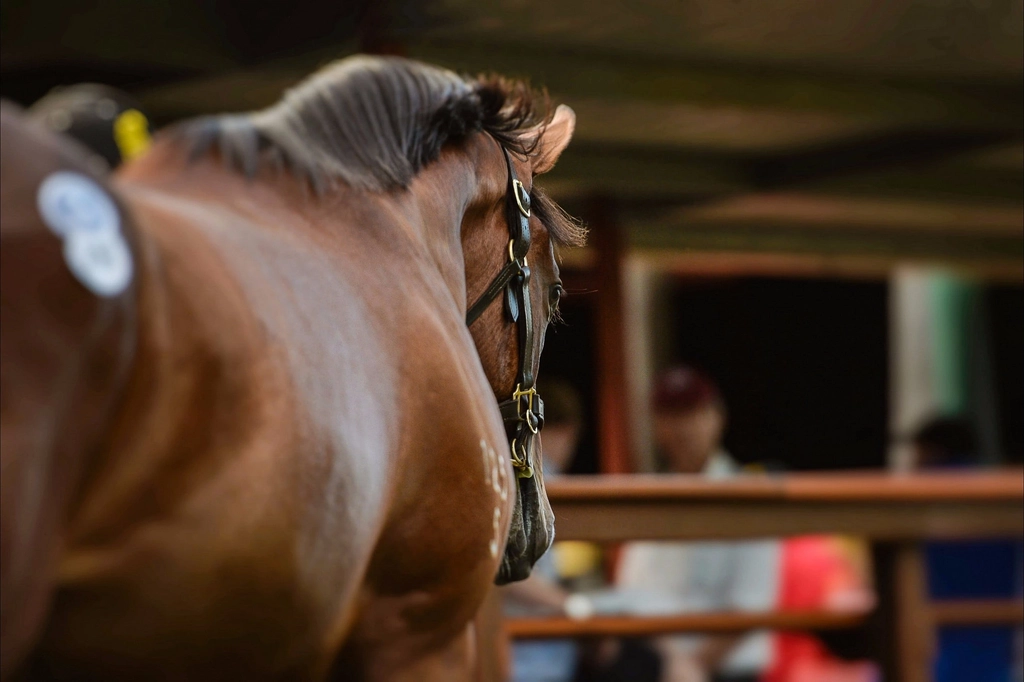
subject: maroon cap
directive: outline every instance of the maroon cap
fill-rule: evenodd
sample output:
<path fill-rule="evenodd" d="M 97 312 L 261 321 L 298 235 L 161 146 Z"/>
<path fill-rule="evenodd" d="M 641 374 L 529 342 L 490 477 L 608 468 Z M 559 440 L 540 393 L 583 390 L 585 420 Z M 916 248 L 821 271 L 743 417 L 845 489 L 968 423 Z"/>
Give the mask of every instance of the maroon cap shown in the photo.
<path fill-rule="evenodd" d="M 657 380 L 653 394 L 653 406 L 656 411 L 688 411 L 716 403 L 720 401 L 720 394 L 717 386 L 711 378 L 697 369 L 687 366 L 675 366 L 664 372 Z"/>

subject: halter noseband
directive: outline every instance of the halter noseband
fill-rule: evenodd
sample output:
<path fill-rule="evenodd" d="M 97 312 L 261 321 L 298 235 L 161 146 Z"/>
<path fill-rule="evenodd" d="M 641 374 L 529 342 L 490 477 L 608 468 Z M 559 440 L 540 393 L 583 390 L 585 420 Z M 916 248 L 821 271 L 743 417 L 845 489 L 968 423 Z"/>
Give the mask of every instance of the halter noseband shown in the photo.
<path fill-rule="evenodd" d="M 510 235 L 508 250 L 509 260 L 467 312 L 467 326 L 471 325 L 504 290 L 505 294 L 505 310 L 512 322 L 517 324 L 519 348 L 519 366 L 516 378 L 516 387 L 510 399 L 498 403 L 510 441 L 513 467 L 518 478 L 529 478 L 533 476 L 532 455 L 534 439 L 544 425 L 544 404 L 537 392 L 533 372 L 535 347 L 532 309 L 529 289 L 530 273 L 526 258 L 531 242 L 529 223 L 531 200 L 523 185 L 517 177 L 508 150 L 502 147 L 508 172 L 508 191 L 506 205 L 506 217 Z"/>

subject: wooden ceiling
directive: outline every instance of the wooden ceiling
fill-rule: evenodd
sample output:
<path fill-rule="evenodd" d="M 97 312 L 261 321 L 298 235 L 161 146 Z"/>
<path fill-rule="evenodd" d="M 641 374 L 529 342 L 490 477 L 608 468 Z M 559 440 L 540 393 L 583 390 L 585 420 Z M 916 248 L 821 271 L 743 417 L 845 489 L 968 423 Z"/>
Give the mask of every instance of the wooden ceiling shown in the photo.
<path fill-rule="evenodd" d="M 316 0 L 251 3 L 229 0 L 189 3 L 101 0 L 84 9 L 69 0 L 42 3 L 17 0 L 0 8 L 3 95 L 28 102 L 58 83 L 97 79 L 130 89 L 161 122 L 200 113 L 252 109 L 271 103 L 288 86 L 324 62 L 362 49 L 406 54 L 465 72 L 495 71 L 528 77 L 577 110 L 577 139 L 546 184 L 568 207 L 583 211 L 594 194 L 612 200 L 633 244 L 644 249 L 833 254 L 946 263 L 1020 278 L 1024 268 L 1024 28 L 1024 1 L 1002 0 L 974 3 L 943 0 L 553 0 L 401 0 L 322 3 Z"/>

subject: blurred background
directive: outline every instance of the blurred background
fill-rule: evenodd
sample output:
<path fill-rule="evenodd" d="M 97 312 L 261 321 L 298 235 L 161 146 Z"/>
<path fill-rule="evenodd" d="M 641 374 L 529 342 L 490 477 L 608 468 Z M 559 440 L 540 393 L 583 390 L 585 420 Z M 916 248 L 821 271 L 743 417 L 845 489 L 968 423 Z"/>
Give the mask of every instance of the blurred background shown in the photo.
<path fill-rule="evenodd" d="M 567 325 L 553 330 L 545 356 L 545 374 L 569 378 L 585 395 L 587 428 L 573 472 L 647 470 L 653 460 L 646 396 L 656 372 L 674 362 L 696 363 L 715 376 L 729 399 L 732 426 L 726 439 L 740 461 L 769 460 L 798 469 L 902 465 L 892 440 L 935 410 L 966 412 L 978 423 L 986 461 L 1021 461 L 1022 453 L 1022 168 L 1022 3 L 1018 1 L 848 0 L 823 4 L 809 0 L 644 2 L 395 0 L 388 2 L 149 2 L 106 0 L 98 2 L 5 2 L 2 9 L 2 95 L 28 106 L 58 86 L 90 81 L 119 87 L 135 97 L 156 127 L 190 115 L 261 108 L 324 62 L 359 51 L 402 54 L 470 73 L 493 71 L 528 78 L 577 110 L 578 128 L 573 147 L 543 185 L 594 231 L 590 247 L 565 256 Z"/>
<path fill-rule="evenodd" d="M 65 86 L 93 82 L 118 88 L 154 129 L 188 116 L 262 108 L 321 64 L 357 52 L 404 55 L 472 74 L 490 71 L 527 78 L 578 113 L 577 136 L 555 170 L 540 184 L 592 230 L 588 247 L 563 253 L 564 323 L 549 330 L 541 378 L 566 386 L 566 420 L 573 425 L 562 467 L 574 475 L 684 471 L 665 462 L 666 443 L 658 434 L 656 393 L 673 369 L 699 372 L 702 389 L 678 385 L 663 408 L 678 415 L 713 406 L 722 419 L 712 450 L 727 452 L 737 471 L 787 472 L 1019 466 L 1024 458 L 1024 38 L 1024 4 L 1019 0 L 498 0 L 267 1 L 158 2 L 119 0 L 29 2 L 6 0 L 0 9 L 3 96 L 28 107 Z M 533 679 L 733 679 L 713 664 L 672 672 L 665 650 L 651 644 L 628 663 L 630 646 L 613 637 L 575 648 L 569 673 L 534 673 Z M 941 642 L 920 660 L 921 679 L 1021 679 L 1021 638 L 1015 610 L 988 643 Z M 613 591 L 629 546 L 575 551 L 575 576 L 597 573 L 584 616 Z M 914 671 L 883 660 L 878 666 L 783 680 L 908 678 Z M 1020 550 L 1006 544 L 994 560 L 1007 586 L 997 597 L 1020 597 Z M 978 562 L 984 549 L 959 548 L 946 559 L 925 556 L 936 598 L 935 574 Z M 829 645 L 852 660 L 882 660 L 855 627 Z M 868 552 L 845 552 L 865 591 L 879 579 Z M 37 111 L 50 127 L 75 132 L 60 106 Z M 562 609 L 573 581 L 555 569 L 550 578 L 562 592 L 547 605 Z M 951 659 L 958 646 L 984 659 Z M 643 669 L 650 651 L 659 664 Z M 703 464 L 686 473 L 708 474 Z"/>

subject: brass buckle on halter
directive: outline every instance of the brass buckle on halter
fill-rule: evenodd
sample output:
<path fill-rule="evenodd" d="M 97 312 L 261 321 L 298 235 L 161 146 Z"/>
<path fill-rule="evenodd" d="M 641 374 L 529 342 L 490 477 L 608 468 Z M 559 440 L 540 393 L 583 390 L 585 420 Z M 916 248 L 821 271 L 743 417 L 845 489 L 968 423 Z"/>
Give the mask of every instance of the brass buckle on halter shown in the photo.
<path fill-rule="evenodd" d="M 514 249 L 515 239 L 510 239 L 508 247 L 509 258 L 511 262 L 518 262 L 514 255 Z M 528 261 L 526 256 L 524 256 L 520 267 L 528 267 Z"/>
<path fill-rule="evenodd" d="M 523 217 L 529 218 L 531 214 L 529 206 L 529 196 L 521 182 L 517 179 L 513 179 L 512 182 L 514 197 L 519 210 Z M 523 204 L 523 197 L 526 197 L 527 205 L 525 208 Z"/>
<path fill-rule="evenodd" d="M 534 398 L 537 394 L 536 388 L 532 387 L 524 391 L 520 387 L 518 383 L 512 397 L 517 403 L 517 414 L 520 419 L 525 422 L 532 433 L 536 435 L 540 432 L 536 424 L 538 420 L 533 410 L 534 402 Z M 522 412 L 522 403 L 520 398 L 527 397 L 527 408 L 525 418 Z"/>
<path fill-rule="evenodd" d="M 511 459 L 512 465 L 516 474 L 517 478 L 528 479 L 533 477 L 534 472 L 532 466 L 528 464 L 526 449 L 525 445 L 520 445 L 521 455 L 517 450 L 517 441 L 514 437 L 511 443 L 511 449 L 512 455 Z"/>

